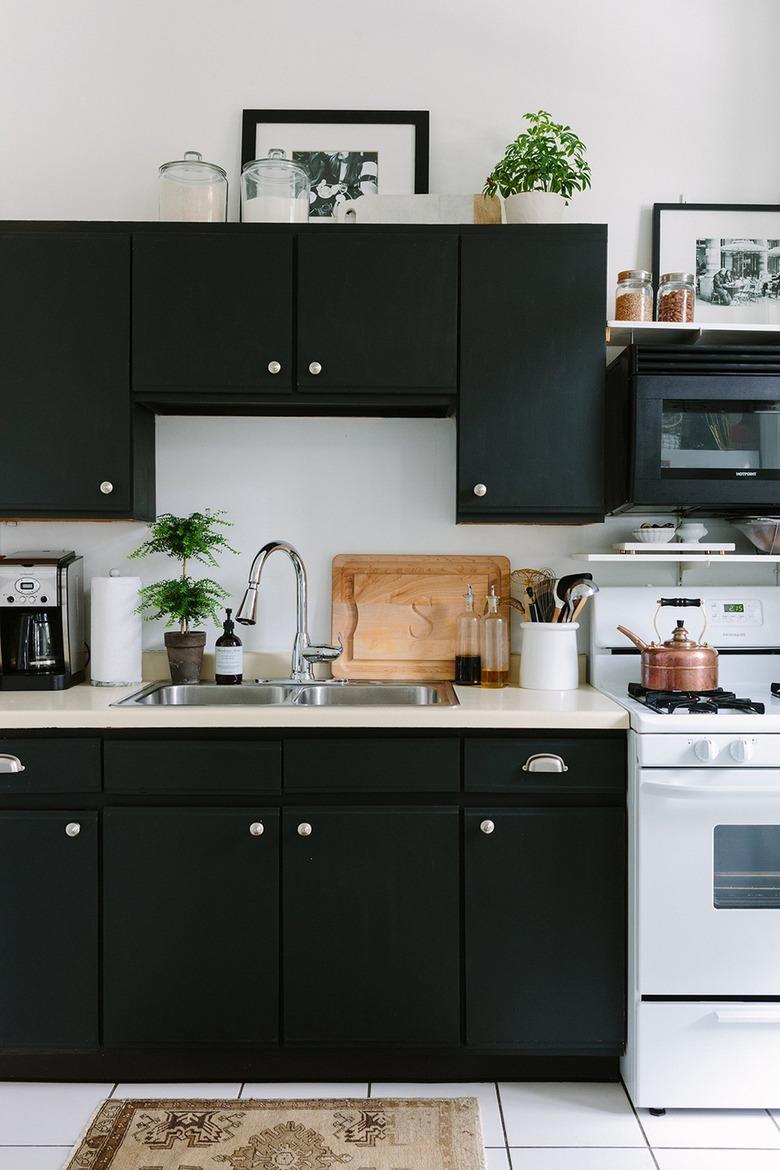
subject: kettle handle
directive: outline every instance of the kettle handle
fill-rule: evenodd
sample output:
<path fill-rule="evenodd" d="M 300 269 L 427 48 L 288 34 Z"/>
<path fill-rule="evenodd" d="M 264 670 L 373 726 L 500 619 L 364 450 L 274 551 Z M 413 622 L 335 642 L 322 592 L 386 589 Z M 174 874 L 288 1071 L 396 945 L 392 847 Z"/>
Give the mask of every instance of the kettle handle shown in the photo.
<path fill-rule="evenodd" d="M 702 604 L 701 598 L 666 598 L 660 597 L 654 617 L 654 627 L 659 644 L 663 641 L 658 626 L 658 617 L 662 608 L 667 607 L 683 608 L 688 607 L 697 607 L 701 609 L 703 623 L 697 640 L 699 645 L 703 645 L 703 641 L 707 628 L 707 618 L 706 609 Z"/>

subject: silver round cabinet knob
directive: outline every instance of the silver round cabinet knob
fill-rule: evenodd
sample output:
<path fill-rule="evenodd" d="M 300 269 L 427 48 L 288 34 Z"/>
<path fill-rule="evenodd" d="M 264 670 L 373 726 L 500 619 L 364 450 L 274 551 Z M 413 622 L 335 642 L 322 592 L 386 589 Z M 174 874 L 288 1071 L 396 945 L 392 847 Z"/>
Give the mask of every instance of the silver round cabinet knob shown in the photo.
<path fill-rule="evenodd" d="M 102 494 L 107 495 L 111 494 L 114 490 L 114 486 L 112 482 L 107 480 L 100 482 L 99 489 Z"/>
<path fill-rule="evenodd" d="M 313 375 L 319 375 L 322 370 L 322 365 L 318 362 L 314 361 L 309 364 L 308 368 L 309 372 Z"/>
<path fill-rule="evenodd" d="M 254 822 L 250 824 L 249 829 L 250 834 L 254 837 L 258 837 L 263 835 L 264 831 L 264 826 L 262 822 Z"/>
<path fill-rule="evenodd" d="M 267 368 L 269 373 L 273 375 L 279 374 L 281 370 L 281 363 L 275 360 L 271 360 L 268 364 Z"/>
<path fill-rule="evenodd" d="M 299 824 L 297 828 L 297 832 L 300 837 L 309 837 L 312 833 L 312 826 L 308 823 L 304 822 Z"/>
<path fill-rule="evenodd" d="M 481 822 L 480 827 L 481 832 L 487 835 L 492 834 L 495 829 L 495 825 L 493 821 L 489 819 L 486 819 Z"/>
<path fill-rule="evenodd" d="M 475 496 L 480 497 L 484 497 L 487 493 L 487 488 L 485 484 L 481 483 L 474 484 L 473 492 Z"/>
<path fill-rule="evenodd" d="M 71 822 L 66 825 L 65 830 L 66 835 L 71 838 L 75 838 L 80 834 L 81 828 L 80 824 L 76 822 Z"/>

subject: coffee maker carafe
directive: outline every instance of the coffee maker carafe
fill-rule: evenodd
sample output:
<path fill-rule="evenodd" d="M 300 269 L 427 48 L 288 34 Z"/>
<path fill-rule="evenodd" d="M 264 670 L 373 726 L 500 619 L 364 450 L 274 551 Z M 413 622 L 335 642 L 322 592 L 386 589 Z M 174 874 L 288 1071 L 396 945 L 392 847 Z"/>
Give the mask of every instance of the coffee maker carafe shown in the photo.
<path fill-rule="evenodd" d="M 70 551 L 17 552 L 0 557 L 0 690 L 38 690 L 63 689 L 83 681 L 88 652 L 86 645 L 83 598 L 83 558 Z"/>

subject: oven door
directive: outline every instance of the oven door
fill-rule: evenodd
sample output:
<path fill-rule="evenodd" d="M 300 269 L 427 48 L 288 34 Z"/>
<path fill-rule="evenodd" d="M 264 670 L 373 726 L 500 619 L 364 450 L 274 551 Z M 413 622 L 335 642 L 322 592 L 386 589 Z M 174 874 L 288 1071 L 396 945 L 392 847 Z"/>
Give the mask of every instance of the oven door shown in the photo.
<path fill-rule="evenodd" d="M 700 997 L 780 997 L 780 769 L 641 769 L 638 794 L 637 875 L 636 897 L 639 987 L 641 996 Z"/>
<path fill-rule="evenodd" d="M 780 503 L 780 377 L 714 373 L 705 375 L 639 375 L 636 380 L 635 441 L 633 471 L 633 499 L 636 504 L 715 506 L 744 510 L 771 508 Z"/>

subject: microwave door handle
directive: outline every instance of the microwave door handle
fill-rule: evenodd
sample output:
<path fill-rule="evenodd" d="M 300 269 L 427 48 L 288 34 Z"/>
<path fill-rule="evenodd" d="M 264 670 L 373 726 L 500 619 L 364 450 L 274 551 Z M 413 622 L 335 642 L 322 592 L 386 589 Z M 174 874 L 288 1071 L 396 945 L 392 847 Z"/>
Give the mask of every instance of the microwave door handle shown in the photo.
<path fill-rule="evenodd" d="M 732 1025 L 780 1024 L 780 1008 L 763 1008 L 759 1009 L 742 1008 L 738 1009 L 722 1009 L 714 1012 L 717 1024 Z"/>
<path fill-rule="evenodd" d="M 727 797 L 740 796 L 780 796 L 780 785 L 772 786 L 724 786 L 669 783 L 661 781 L 642 779 L 641 784 L 642 790 L 648 790 L 670 796 L 701 796 L 713 799 L 723 796 Z"/>

